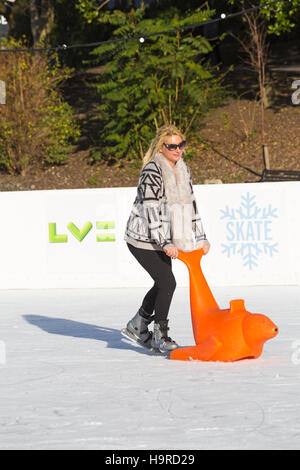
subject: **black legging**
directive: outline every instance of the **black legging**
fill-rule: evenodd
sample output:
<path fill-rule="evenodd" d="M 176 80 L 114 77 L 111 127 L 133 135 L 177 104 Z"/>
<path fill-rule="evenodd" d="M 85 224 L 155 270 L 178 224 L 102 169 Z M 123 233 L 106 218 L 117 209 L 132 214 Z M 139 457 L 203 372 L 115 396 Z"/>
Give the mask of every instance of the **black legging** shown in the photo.
<path fill-rule="evenodd" d="M 127 243 L 129 249 L 132 254 L 146 271 L 147 271 L 154 281 L 154 285 L 146 294 L 142 303 L 142 308 L 149 314 L 155 313 L 154 321 L 156 322 L 167 319 L 171 302 L 176 286 L 176 281 L 172 271 L 172 264 L 171 259 L 165 252 L 145 249 L 137 248 Z"/>

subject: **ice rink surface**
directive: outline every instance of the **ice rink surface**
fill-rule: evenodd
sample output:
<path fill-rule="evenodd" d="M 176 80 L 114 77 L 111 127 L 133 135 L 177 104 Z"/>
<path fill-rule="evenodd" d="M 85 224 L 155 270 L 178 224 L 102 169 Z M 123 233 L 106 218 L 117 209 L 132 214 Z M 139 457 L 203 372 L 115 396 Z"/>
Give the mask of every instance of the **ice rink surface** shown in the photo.
<path fill-rule="evenodd" d="M 147 351 L 128 342 L 121 336 L 120 330 L 137 310 L 146 289 L 0 290 L 1 327 L 0 332 L 1 349 L 0 426 L 0 449 L 142 449 L 181 450 L 192 449 L 300 449 L 300 286 L 259 287 L 214 288 L 213 292 L 220 308 L 228 308 L 230 299 L 243 298 L 249 312 L 267 314 L 279 327 L 279 335 L 265 344 L 263 355 L 259 359 L 227 363 L 170 361 L 165 358 L 151 356 Z M 188 289 L 177 288 L 170 313 L 170 335 L 182 345 L 194 345 L 191 326 Z"/>

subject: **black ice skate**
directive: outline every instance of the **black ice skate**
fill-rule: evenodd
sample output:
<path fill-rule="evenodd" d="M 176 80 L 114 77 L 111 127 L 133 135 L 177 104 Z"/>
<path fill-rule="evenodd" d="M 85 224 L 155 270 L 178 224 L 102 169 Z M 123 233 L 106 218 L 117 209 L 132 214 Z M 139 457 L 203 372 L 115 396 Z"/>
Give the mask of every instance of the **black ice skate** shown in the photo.
<path fill-rule="evenodd" d="M 162 354 L 167 354 L 179 347 L 177 343 L 168 336 L 168 320 L 164 320 L 154 324 L 154 329 L 151 342 L 152 349 L 154 352 L 158 352 Z"/>
<path fill-rule="evenodd" d="M 137 313 L 127 324 L 126 328 L 122 329 L 121 332 L 123 335 L 137 343 L 149 349 L 152 349 L 151 342 L 152 336 L 152 332 L 149 331 L 148 326 L 153 320 L 154 316 L 149 314 L 141 307 Z"/>

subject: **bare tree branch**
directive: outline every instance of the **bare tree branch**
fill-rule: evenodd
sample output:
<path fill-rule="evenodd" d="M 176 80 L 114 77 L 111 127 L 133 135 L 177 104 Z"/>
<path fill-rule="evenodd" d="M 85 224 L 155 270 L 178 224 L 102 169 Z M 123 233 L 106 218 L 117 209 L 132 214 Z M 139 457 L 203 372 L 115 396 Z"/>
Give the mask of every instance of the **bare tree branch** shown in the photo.
<path fill-rule="evenodd" d="M 109 3 L 110 0 L 105 0 L 105 1 L 101 3 L 97 9 L 97 11 L 98 11 L 104 7 L 107 3 Z"/>

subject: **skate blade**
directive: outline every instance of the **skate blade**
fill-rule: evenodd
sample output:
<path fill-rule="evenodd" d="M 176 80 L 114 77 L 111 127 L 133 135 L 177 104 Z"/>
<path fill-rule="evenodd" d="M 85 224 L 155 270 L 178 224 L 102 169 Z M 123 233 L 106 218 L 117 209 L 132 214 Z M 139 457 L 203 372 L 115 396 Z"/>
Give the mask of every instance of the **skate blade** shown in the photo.
<path fill-rule="evenodd" d="M 143 342 L 139 340 L 139 338 L 132 333 L 126 328 L 125 328 L 121 330 L 121 334 L 128 339 L 129 339 L 135 343 L 151 351 L 152 349 L 151 345 L 151 341 L 150 341 L 147 343 L 143 343 Z"/>
<path fill-rule="evenodd" d="M 151 350 L 151 354 L 154 356 L 159 356 L 163 357 L 170 358 L 170 351 L 164 351 L 164 352 L 158 349 L 152 348 Z"/>
<path fill-rule="evenodd" d="M 151 345 L 151 341 L 150 341 L 146 344 L 139 341 L 139 339 L 126 328 L 125 328 L 121 330 L 121 334 L 127 339 L 131 341 L 135 344 L 137 344 L 143 347 L 149 351 L 151 355 L 156 356 L 161 356 L 169 358 L 170 354 L 170 352 L 162 352 L 158 349 L 153 348 Z"/>

